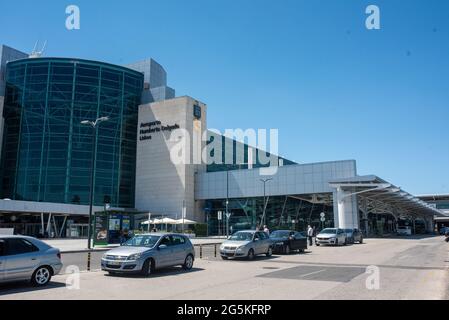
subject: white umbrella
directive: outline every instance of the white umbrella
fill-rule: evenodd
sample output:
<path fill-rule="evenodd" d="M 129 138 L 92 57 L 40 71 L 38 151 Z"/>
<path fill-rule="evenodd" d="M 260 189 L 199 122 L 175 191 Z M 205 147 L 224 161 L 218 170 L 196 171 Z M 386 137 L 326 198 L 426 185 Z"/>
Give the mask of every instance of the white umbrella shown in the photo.
<path fill-rule="evenodd" d="M 196 222 L 191 220 L 185 219 L 178 219 L 177 221 L 176 219 L 176 224 L 180 225 L 181 224 L 189 225 L 196 224 L 198 223 Z"/>
<path fill-rule="evenodd" d="M 164 218 L 162 219 L 157 219 L 155 220 L 159 220 L 160 223 L 156 223 L 155 221 L 155 224 L 172 224 L 170 225 L 176 224 L 176 220 L 169 218 Z"/>

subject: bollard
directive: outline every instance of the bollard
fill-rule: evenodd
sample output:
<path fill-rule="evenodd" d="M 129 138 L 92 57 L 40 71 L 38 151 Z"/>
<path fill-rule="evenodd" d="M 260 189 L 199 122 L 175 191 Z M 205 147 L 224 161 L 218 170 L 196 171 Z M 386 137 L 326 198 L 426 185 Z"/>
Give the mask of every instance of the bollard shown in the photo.
<path fill-rule="evenodd" d="M 200 259 L 202 259 L 203 255 L 203 248 L 201 244 L 200 246 Z"/>
<path fill-rule="evenodd" d="M 214 256 L 216 259 L 217 255 L 217 246 L 215 243 L 214 248 Z"/>
<path fill-rule="evenodd" d="M 91 252 L 88 252 L 87 261 L 87 271 L 90 271 L 91 267 Z"/>

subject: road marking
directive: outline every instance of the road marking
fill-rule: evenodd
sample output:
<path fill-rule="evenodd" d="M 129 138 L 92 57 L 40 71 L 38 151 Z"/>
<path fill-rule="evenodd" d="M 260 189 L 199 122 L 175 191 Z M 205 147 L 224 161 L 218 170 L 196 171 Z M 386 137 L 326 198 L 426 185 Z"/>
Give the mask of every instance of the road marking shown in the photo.
<path fill-rule="evenodd" d="M 322 269 L 324 270 L 321 270 L 313 272 L 303 275 L 301 275 L 302 278 L 312 275 L 324 272 L 325 270 L 326 272 L 326 269 Z"/>

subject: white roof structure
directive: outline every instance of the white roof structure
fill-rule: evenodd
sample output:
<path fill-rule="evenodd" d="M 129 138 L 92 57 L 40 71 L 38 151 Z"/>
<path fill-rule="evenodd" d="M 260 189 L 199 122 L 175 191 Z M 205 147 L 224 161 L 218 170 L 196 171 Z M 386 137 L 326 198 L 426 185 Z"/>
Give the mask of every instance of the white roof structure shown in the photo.
<path fill-rule="evenodd" d="M 356 176 L 356 177 L 333 180 L 328 183 L 335 188 L 340 188 L 358 195 L 369 200 L 370 204 L 389 209 L 401 214 L 425 217 L 434 216 L 438 216 L 443 217 L 447 215 L 444 212 L 425 202 L 417 197 L 386 181 L 374 175 L 369 175 L 365 176 Z"/>

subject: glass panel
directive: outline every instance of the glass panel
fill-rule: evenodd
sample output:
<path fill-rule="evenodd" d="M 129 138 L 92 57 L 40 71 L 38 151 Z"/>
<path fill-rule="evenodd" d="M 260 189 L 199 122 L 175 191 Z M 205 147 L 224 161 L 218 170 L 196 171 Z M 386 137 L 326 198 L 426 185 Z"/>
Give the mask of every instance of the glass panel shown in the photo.
<path fill-rule="evenodd" d="M 109 116 L 111 121 L 101 124 L 96 135 L 95 192 L 94 197 L 96 205 L 103 205 L 104 196 L 110 197 L 112 206 L 123 207 L 134 207 L 135 160 L 138 108 L 143 87 L 143 75 L 127 69 L 99 63 L 47 58 L 40 58 L 13 62 L 9 64 L 6 74 L 6 88 L 4 112 L 5 122 L 4 132 L 5 142 L 2 151 L 3 182 L 1 188 L 2 197 L 20 200 L 66 203 L 89 204 L 90 172 L 92 165 L 93 129 L 79 123 L 84 120 L 93 120 L 101 116 Z"/>

